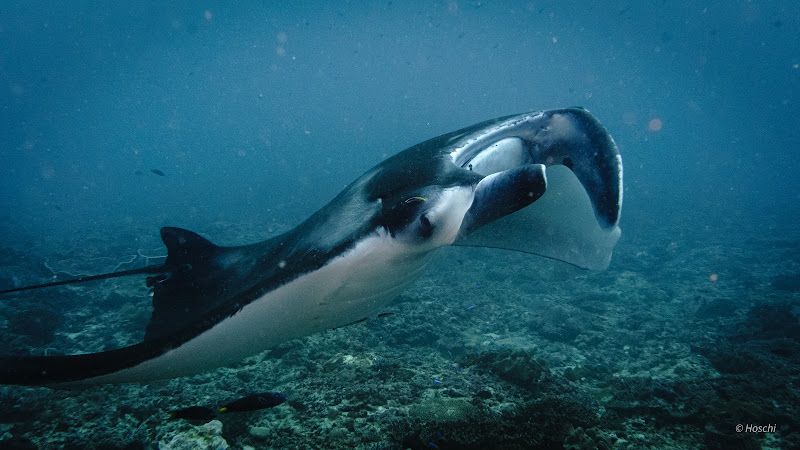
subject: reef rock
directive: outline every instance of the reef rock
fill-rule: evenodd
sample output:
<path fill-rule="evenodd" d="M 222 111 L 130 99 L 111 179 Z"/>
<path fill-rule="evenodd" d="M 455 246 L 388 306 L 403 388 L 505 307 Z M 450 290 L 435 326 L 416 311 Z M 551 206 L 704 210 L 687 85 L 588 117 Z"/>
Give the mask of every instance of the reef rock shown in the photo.
<path fill-rule="evenodd" d="M 166 435 L 158 444 L 159 450 L 224 450 L 229 448 L 229 445 L 221 435 L 222 431 L 222 423 L 218 420 L 213 420 L 201 426 L 191 426 L 191 429 L 182 432 Z"/>

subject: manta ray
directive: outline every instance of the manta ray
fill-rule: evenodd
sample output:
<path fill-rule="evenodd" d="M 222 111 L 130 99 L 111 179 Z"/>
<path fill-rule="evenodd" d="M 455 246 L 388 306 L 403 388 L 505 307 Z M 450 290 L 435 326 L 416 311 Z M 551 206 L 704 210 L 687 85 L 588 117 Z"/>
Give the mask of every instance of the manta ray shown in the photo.
<path fill-rule="evenodd" d="M 384 160 L 351 183 L 326 205 L 290 231 L 261 242 L 231 247 L 218 246 L 194 232 L 169 226 L 160 230 L 167 253 L 165 264 L 3 291 L 7 293 L 60 284 L 123 276 L 146 275 L 146 284 L 152 288 L 152 314 L 142 342 L 130 346 L 91 354 L 44 356 L 0 356 L 0 383 L 26 385 L 89 384 L 139 382 L 189 375 L 228 365 L 292 339 L 357 322 L 386 306 L 417 277 L 438 249 L 449 245 L 487 247 L 520 251 L 560 260 L 586 269 L 601 270 L 609 265 L 612 251 L 620 235 L 619 222 L 622 199 L 622 161 L 615 142 L 598 120 L 581 107 L 518 114 L 490 120 L 422 142 Z"/>

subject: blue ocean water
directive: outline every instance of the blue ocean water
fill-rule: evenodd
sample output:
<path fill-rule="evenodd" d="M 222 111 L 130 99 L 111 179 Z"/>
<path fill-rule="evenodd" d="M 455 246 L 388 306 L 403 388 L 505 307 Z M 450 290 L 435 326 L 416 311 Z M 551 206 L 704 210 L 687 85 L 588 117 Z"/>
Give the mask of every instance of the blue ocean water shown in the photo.
<path fill-rule="evenodd" d="M 798 302 L 800 199 L 800 7 L 795 1 L 726 1 L 690 2 L 473 1 L 393 2 L 108 2 L 2 2 L 0 10 L 0 247 L 14 250 L 17 260 L 46 258 L 27 249 L 59 253 L 63 270 L 83 274 L 79 257 L 89 257 L 92 268 L 113 269 L 132 254 L 160 254 L 158 230 L 162 225 L 189 228 L 222 244 L 237 245 L 264 239 L 304 220 L 365 170 L 413 144 L 487 119 L 532 110 L 583 105 L 613 134 L 624 161 L 623 236 L 609 274 L 593 280 L 546 262 L 541 283 L 579 278 L 585 285 L 638 293 L 632 273 L 651 281 L 654 290 L 636 294 L 663 306 L 676 301 L 667 315 L 690 309 L 696 320 L 720 320 L 719 330 L 744 330 L 732 342 L 754 336 L 758 321 L 792 316 L 780 338 L 794 342 Z M 739 399 L 741 420 L 797 425 L 797 395 L 775 395 L 782 407 L 770 412 L 752 399 Z M 467 252 L 463 265 L 445 262 L 456 273 L 466 266 L 477 272 L 475 284 L 454 286 L 472 295 L 488 282 L 513 283 L 503 271 L 483 264 L 493 254 Z M 541 305 L 550 315 L 531 319 L 534 323 L 569 322 L 587 302 L 602 302 L 603 293 L 560 310 Z M 712 446 L 725 434 L 701 434 L 709 413 L 696 418 L 686 440 Z M 68 415 L 54 409 L 42 414 L 34 404 L 29 422 Z M 650 420 L 647 411 L 618 408 L 620 416 Z M 600 367 L 603 363 L 578 359 L 562 363 L 564 367 Z M 45 446 L 27 426 L 8 431 Z M 25 264 L 5 257 L 4 270 L 9 274 Z M 780 367 L 796 381 L 796 359 Z M 514 272 L 523 260 L 502 256 L 509 270 Z M 136 439 L 156 442 L 164 436 L 152 432 Z M 719 363 L 719 357 L 701 349 L 694 352 Z M 631 361 L 653 361 L 654 355 L 629 356 Z M 466 354 L 478 338 L 458 344 Z M 492 365 L 480 359 L 461 363 L 467 366 Z M 636 442 L 630 429 L 616 438 Z M 782 440 L 796 434 L 800 429 L 783 429 Z M 426 282 L 452 280 L 438 273 Z M 776 445 L 761 433 L 759 445 Z M 699 282 L 736 280 L 726 286 Z M 418 312 L 416 327 L 431 313 Z M 668 328 L 650 330 L 653 340 Z M 669 446 L 669 440 L 639 443 Z M 334 412 L 317 419 L 335 421 Z M 8 399 L 25 395 L 9 390 Z M 631 375 L 619 367 L 614 376 Z M 564 373 L 552 359 L 553 372 Z"/>
<path fill-rule="evenodd" d="M 649 227 L 731 219 L 758 230 L 765 215 L 795 225 L 798 197 L 798 61 L 797 9 L 793 2 L 628 2 L 588 4 L 581 2 L 451 2 L 436 3 L 374 2 L 341 5 L 315 2 L 281 6 L 144 2 L 95 8 L 93 4 L 4 2 L 2 28 L 3 103 L 0 136 L 3 163 L 0 191 L 6 239 L 25 229 L 36 235 L 80 232 L 85 227 L 107 228 L 124 219 L 140 223 L 202 226 L 212 220 L 263 222 L 278 214 L 298 221 L 322 205 L 353 178 L 384 158 L 417 142 L 486 119 L 523 111 L 580 105 L 596 114 L 615 137 L 624 156 L 626 189 L 623 225 L 628 233 L 646 233 Z M 647 127 L 655 118 L 663 125 L 657 132 Z M 165 178 L 150 173 L 152 167 L 165 172 Z"/>

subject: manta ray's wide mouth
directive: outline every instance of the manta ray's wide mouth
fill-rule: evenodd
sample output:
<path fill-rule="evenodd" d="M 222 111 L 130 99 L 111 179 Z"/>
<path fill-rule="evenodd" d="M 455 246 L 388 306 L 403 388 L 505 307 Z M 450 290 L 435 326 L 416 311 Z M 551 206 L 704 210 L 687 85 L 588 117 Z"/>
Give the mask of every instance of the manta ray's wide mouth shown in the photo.
<path fill-rule="evenodd" d="M 485 176 L 519 167 L 526 164 L 531 164 L 535 163 L 523 140 L 518 137 L 509 137 L 501 140 L 490 145 L 484 150 L 478 153 L 466 163 L 465 167 L 479 174 Z"/>

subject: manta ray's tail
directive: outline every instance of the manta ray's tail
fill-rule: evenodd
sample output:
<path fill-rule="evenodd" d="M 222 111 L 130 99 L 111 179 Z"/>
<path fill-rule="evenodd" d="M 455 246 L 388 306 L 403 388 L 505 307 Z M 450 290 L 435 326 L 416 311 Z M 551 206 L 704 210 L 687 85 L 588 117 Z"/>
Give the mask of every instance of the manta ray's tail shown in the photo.
<path fill-rule="evenodd" d="M 84 282 L 142 274 L 166 274 L 173 269 L 167 265 L 152 265 L 146 267 L 90 276 L 85 276 L 72 279 L 14 288 L 2 290 L 0 290 L 0 295 L 5 294 L 43 288 Z"/>

